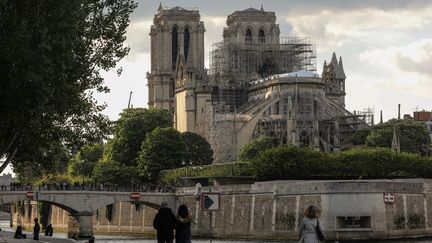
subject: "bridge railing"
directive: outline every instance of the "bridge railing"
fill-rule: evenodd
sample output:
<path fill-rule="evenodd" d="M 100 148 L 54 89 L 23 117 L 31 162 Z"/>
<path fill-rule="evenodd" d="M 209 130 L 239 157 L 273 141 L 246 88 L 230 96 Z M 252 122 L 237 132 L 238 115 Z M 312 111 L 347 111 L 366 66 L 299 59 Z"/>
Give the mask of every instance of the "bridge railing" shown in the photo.
<path fill-rule="evenodd" d="M 58 183 L 54 183 L 38 185 L 32 185 L 28 184 L 24 185 L 19 183 L 14 183 L 9 186 L 0 185 L 0 191 L 96 191 L 119 192 L 163 192 L 161 193 L 175 192 L 175 187 L 166 185 L 157 185 L 151 184 L 133 185 L 124 186 L 122 185 L 100 184 L 80 184 Z"/>

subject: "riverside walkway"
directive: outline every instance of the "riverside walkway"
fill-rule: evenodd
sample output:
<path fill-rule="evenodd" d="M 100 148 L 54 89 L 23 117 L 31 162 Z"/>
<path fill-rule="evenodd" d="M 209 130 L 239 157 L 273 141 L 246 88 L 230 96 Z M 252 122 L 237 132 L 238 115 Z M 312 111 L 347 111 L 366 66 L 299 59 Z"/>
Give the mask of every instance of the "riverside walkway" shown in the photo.
<path fill-rule="evenodd" d="M 17 243 L 37 242 L 44 243 L 74 243 L 79 242 L 71 239 L 65 239 L 52 237 L 44 236 L 40 236 L 40 240 L 38 241 L 33 240 L 31 234 L 26 234 L 28 235 L 28 239 L 15 239 L 13 238 L 14 234 L 14 232 L 6 231 L 0 231 L 0 242 Z"/>

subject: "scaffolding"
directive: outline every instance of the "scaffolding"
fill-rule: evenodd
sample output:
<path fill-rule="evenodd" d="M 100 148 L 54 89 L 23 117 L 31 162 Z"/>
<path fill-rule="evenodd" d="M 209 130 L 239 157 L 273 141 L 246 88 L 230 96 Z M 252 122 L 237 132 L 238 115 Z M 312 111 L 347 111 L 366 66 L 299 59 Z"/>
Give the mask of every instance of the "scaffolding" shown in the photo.
<path fill-rule="evenodd" d="M 266 76 L 282 73 L 294 72 L 299 70 L 316 71 L 316 56 L 315 45 L 310 42 L 310 38 L 306 37 L 302 38 L 298 37 L 281 37 L 278 44 L 270 43 L 247 43 L 241 44 L 224 41 L 213 44 L 210 53 L 210 75 L 219 79 L 222 83 L 231 82 L 231 85 L 242 86 L 245 82 Z"/>
<path fill-rule="evenodd" d="M 374 108 L 365 108 L 362 110 L 355 110 L 354 113 L 357 117 L 365 123 L 369 125 L 369 126 L 373 126 L 374 124 Z"/>

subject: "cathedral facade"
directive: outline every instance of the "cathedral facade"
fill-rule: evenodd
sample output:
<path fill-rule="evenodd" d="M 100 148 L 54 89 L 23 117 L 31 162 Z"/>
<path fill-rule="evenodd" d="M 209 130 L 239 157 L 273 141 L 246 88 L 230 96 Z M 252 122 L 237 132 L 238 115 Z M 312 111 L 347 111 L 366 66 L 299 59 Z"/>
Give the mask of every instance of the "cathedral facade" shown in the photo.
<path fill-rule="evenodd" d="M 274 137 L 281 144 L 292 144 L 300 146 L 310 146 L 327 151 L 338 151 L 342 143 L 356 130 L 368 126 L 363 120 L 345 109 L 345 74 L 341 56 L 338 60 L 334 52 L 330 61 L 324 63 L 321 76 L 316 73 L 316 60 L 315 47 L 308 38 L 290 37 L 280 37 L 280 32 L 275 13 L 250 8 L 230 14 L 227 19 L 222 41 L 214 44 L 210 56 L 210 70 L 204 69 L 204 24 L 197 9 L 185 9 L 180 7 L 166 8 L 160 6 L 154 18 L 154 23 L 151 27 L 151 70 L 148 74 L 149 106 L 170 110 L 173 114 L 175 127 L 182 132 L 188 131 L 200 134 L 208 140 L 214 151 L 215 162 L 227 162 L 235 160 L 240 149 L 255 138 L 265 135 Z"/>

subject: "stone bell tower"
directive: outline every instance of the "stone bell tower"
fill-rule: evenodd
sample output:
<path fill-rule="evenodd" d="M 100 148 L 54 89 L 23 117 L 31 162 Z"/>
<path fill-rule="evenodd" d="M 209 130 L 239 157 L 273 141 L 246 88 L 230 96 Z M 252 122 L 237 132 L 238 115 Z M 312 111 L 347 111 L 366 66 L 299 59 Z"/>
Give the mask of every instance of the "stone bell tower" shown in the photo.
<path fill-rule="evenodd" d="M 147 74 L 149 107 L 164 108 L 174 113 L 175 101 L 174 97 L 176 64 L 180 53 L 183 53 L 185 63 L 190 71 L 198 73 L 202 73 L 204 69 L 204 23 L 200 21 L 200 15 L 197 9 L 185 9 L 180 7 L 168 8 L 164 8 L 160 5 L 157 12 L 154 17 L 153 24 L 150 31 L 151 41 L 151 71 Z"/>

